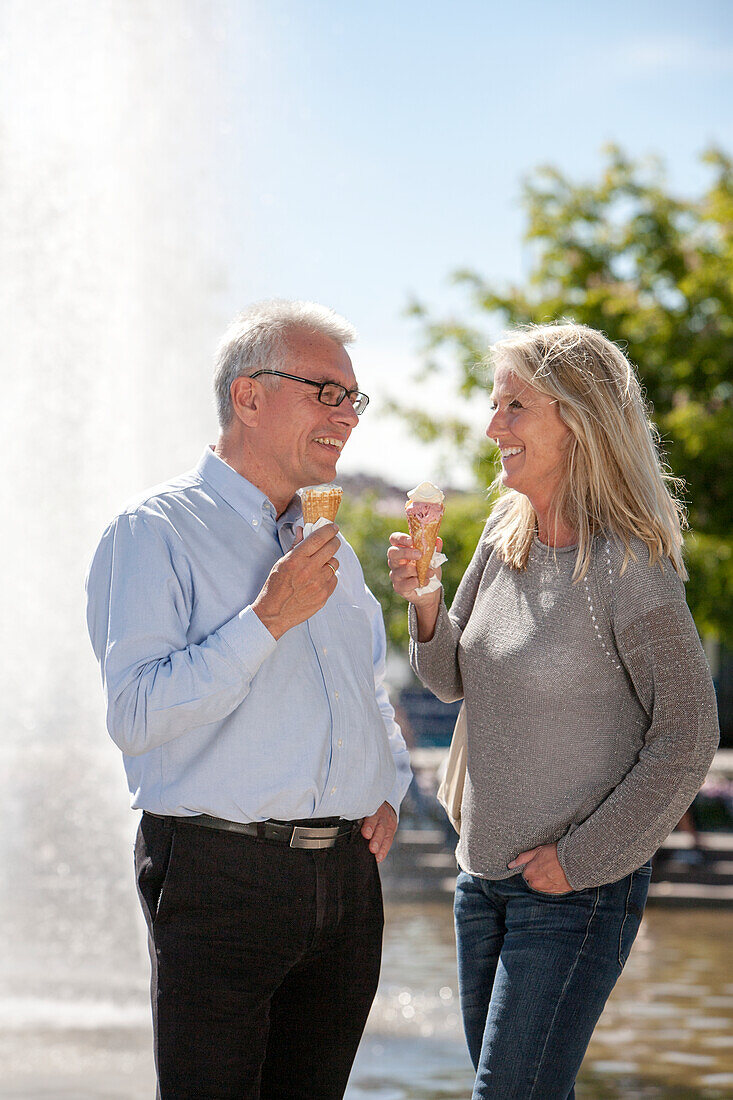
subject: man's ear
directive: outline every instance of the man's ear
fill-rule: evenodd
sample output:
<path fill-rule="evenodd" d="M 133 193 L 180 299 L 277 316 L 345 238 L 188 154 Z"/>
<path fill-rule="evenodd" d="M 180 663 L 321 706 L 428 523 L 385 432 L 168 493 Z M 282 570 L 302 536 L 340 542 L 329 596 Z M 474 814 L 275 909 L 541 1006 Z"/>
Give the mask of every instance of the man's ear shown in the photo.
<path fill-rule="evenodd" d="M 233 381 L 230 388 L 230 397 L 234 414 L 245 426 L 254 427 L 258 423 L 262 402 L 262 389 L 258 382 L 247 376 L 240 376 Z"/>

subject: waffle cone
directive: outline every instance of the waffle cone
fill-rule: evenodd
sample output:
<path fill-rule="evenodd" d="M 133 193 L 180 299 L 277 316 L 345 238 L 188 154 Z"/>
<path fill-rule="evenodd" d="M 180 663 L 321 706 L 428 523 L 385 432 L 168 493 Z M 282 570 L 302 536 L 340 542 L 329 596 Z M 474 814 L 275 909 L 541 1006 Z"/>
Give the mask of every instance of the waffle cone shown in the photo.
<path fill-rule="evenodd" d="M 335 486 L 327 489 L 304 489 L 301 494 L 301 500 L 304 523 L 315 523 L 321 516 L 330 521 L 334 521 L 336 517 L 342 498 L 342 491 L 340 487 Z"/>
<path fill-rule="evenodd" d="M 438 519 L 427 523 L 423 523 L 408 515 L 409 532 L 415 548 L 421 551 L 421 557 L 416 562 L 419 586 L 423 587 L 427 582 L 431 559 L 435 550 L 437 536 L 442 520 L 442 516 Z"/>

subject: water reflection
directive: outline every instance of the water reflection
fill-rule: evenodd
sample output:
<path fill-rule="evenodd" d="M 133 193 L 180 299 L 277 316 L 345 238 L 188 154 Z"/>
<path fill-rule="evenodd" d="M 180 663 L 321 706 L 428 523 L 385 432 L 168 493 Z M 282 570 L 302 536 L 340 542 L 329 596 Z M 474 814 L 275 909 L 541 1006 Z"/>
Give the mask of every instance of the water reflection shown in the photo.
<path fill-rule="evenodd" d="M 688 1090 L 687 1095 L 714 1096 L 733 1096 L 733 991 L 731 919 L 728 910 L 669 910 L 652 906 L 648 912 L 629 965 L 603 1015 L 586 1062 L 589 1072 L 599 1076 L 616 1076 L 620 1090 L 629 1076 L 642 1078 L 648 1091 L 638 1095 L 686 1095 L 674 1089 Z M 628 1089 L 611 1095 L 636 1095 Z"/>
<path fill-rule="evenodd" d="M 107 963 L 91 945 L 64 948 L 65 929 L 60 929 L 55 953 L 45 950 L 34 968 L 5 954 L 0 965 L 0 1057 L 4 1080 L 0 1093 L 4 1100 L 29 1100 L 44 1096 L 63 1100 L 129 1100 L 154 1095 L 145 960 L 132 907 L 117 915 L 117 903 L 132 884 L 124 883 L 110 893 L 90 887 L 89 903 L 100 908 L 100 935 L 106 918 L 114 930 L 115 951 Z M 720 1098 L 733 1096 L 733 984 L 731 970 L 730 914 L 724 910 L 701 911 L 652 908 L 626 970 L 608 1004 L 586 1058 L 577 1090 L 578 1100 Z M 450 907 L 447 903 L 388 903 L 383 969 L 379 990 L 347 1094 L 347 1100 L 461 1100 L 470 1096 L 472 1077 L 460 1026 L 455 979 L 455 954 Z"/>
<path fill-rule="evenodd" d="M 603 1014 L 584 1064 L 577 1090 L 578 1100 L 609 1100 L 617 1098 L 733 1097 L 733 1004 L 731 918 L 727 910 L 677 910 L 651 907 L 626 969 Z M 450 908 L 444 904 L 397 904 L 389 906 L 382 981 L 347 1099 L 434 1100 L 469 1096 L 472 1079 L 459 1022 L 455 982 L 455 955 Z"/>

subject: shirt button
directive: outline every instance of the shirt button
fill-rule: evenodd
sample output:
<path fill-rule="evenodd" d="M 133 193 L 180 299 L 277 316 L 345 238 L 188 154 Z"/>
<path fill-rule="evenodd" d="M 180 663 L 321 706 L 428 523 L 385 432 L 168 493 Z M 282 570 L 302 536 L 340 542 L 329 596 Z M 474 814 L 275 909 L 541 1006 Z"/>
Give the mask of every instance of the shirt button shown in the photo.
<path fill-rule="evenodd" d="M 329 793 L 333 794 L 336 793 L 337 788 L 335 786 L 331 788 L 331 792 Z"/>
<path fill-rule="evenodd" d="M 343 739 L 339 739 L 337 743 L 338 747 L 342 747 L 343 743 Z"/>
<path fill-rule="evenodd" d="M 326 647 L 323 647 L 322 651 L 323 655 L 327 655 L 328 651 Z"/>
<path fill-rule="evenodd" d="M 339 693 L 340 692 L 336 691 L 334 693 L 334 698 L 337 699 L 339 698 Z"/>
<path fill-rule="evenodd" d="M 257 526 L 259 521 L 255 518 L 252 522 L 253 522 L 253 526 Z"/>

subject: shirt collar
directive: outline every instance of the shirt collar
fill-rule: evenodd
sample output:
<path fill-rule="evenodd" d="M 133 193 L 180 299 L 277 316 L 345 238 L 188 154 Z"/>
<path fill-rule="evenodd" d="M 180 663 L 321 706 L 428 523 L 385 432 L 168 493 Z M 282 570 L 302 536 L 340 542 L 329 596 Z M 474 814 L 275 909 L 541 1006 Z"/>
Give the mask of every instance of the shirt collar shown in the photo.
<path fill-rule="evenodd" d="M 213 449 L 210 445 L 204 452 L 196 468 L 200 476 L 244 519 L 257 531 L 262 528 L 263 518 L 268 518 L 274 527 L 276 517 L 274 507 L 267 496 L 215 454 Z M 294 507 L 300 513 L 299 498 L 296 496 L 278 522 L 278 528 L 286 519 Z"/>
<path fill-rule="evenodd" d="M 295 539 L 295 526 L 299 525 L 303 526 L 303 518 L 300 497 L 297 493 L 288 506 L 285 511 L 277 521 L 277 529 L 281 542 L 284 547 L 286 541 L 289 549 Z"/>

